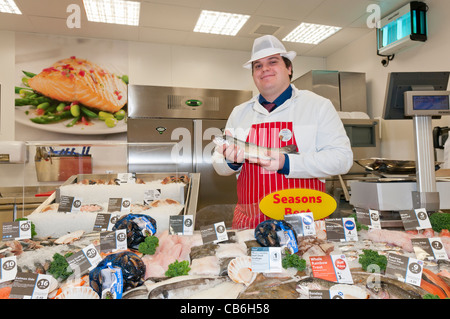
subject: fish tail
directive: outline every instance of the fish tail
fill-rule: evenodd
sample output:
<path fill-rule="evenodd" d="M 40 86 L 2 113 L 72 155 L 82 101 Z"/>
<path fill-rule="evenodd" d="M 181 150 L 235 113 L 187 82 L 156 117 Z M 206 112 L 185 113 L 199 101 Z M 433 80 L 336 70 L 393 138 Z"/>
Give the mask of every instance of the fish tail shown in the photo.
<path fill-rule="evenodd" d="M 293 144 L 292 145 L 288 145 L 280 148 L 280 151 L 284 153 L 290 154 L 294 154 L 298 153 L 297 150 L 297 146 Z"/>

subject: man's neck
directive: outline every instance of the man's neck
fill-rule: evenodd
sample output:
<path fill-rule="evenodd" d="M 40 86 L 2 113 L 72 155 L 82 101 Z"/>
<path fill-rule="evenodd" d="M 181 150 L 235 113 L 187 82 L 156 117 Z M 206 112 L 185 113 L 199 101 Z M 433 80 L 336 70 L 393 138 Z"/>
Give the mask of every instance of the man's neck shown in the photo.
<path fill-rule="evenodd" d="M 264 95 L 262 92 L 261 95 L 266 101 L 271 103 L 276 102 L 277 105 L 281 105 L 286 99 L 290 98 L 292 94 L 292 90 L 291 89 L 288 93 L 287 91 L 289 87 L 290 89 L 290 83 L 287 87 L 280 92 L 277 91 L 276 93 L 268 95 L 267 94 L 265 91 Z M 283 94 L 287 96 L 283 96 L 283 101 L 277 101 Z"/>

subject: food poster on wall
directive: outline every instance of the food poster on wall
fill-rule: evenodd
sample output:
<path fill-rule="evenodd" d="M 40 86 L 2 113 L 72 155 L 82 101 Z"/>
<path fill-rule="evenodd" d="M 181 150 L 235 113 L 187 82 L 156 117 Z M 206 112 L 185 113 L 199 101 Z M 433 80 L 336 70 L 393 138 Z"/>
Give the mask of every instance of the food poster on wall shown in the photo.
<path fill-rule="evenodd" d="M 126 140 L 127 123 L 126 122 L 128 71 L 128 43 L 123 41 L 16 33 L 15 94 L 15 134 L 16 140 L 28 141 L 57 140 Z"/>

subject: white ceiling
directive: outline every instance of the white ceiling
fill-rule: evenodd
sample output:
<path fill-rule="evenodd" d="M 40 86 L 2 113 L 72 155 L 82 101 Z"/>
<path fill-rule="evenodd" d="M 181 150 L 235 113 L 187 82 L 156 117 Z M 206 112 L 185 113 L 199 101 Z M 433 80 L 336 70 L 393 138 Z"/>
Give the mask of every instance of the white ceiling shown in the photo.
<path fill-rule="evenodd" d="M 134 0 L 141 1 L 140 26 L 125 26 L 91 22 L 87 21 L 82 0 L 15 0 L 23 15 L 0 13 L 0 30 L 23 32 L 32 32 L 80 37 L 101 38 L 192 46 L 208 48 L 250 51 L 254 38 L 262 35 L 255 32 L 259 27 L 276 29 L 274 35 L 281 39 L 302 22 L 323 24 L 343 27 L 339 32 L 317 45 L 285 43 L 288 50 L 295 50 L 299 55 L 325 57 L 371 31 L 366 22 L 371 12 L 366 12 L 369 4 L 378 4 L 381 9 L 381 17 L 409 2 L 409 0 Z M 203 9 L 225 12 L 247 14 L 251 17 L 235 37 L 197 33 L 192 31 L 200 14 Z M 81 9 L 81 28 L 68 28 L 66 22 L 72 12 L 66 10 L 70 4 L 78 4 Z"/>

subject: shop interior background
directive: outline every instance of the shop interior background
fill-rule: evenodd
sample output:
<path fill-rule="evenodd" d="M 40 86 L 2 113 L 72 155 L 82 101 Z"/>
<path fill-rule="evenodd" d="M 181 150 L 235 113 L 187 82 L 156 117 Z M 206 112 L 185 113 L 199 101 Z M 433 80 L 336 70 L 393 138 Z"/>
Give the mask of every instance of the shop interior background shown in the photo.
<path fill-rule="evenodd" d="M 32 33 L 18 26 L 14 27 L 6 21 L 5 14 L 0 14 L 0 82 L 1 86 L 0 115 L 0 141 L 21 140 L 22 136 L 17 130 L 14 105 L 14 87 L 16 83 L 16 58 L 18 54 L 18 38 L 23 36 L 40 37 L 83 38 L 93 42 L 105 43 L 115 48 L 119 47 L 125 51 L 118 59 L 127 70 L 131 84 L 208 88 L 248 90 L 256 91 L 249 71 L 242 68 L 242 64 L 249 59 L 251 45 L 245 50 L 214 49 L 185 44 L 184 45 L 165 43 L 162 34 L 159 41 L 138 41 L 129 28 L 123 34 L 124 39 L 113 39 L 98 27 L 98 37 L 87 37 L 71 36 L 71 30 L 66 29 L 58 32 L 56 27 L 65 23 L 65 18 L 68 14 L 63 12 L 60 19 L 55 20 L 53 25 L 48 27 L 48 32 Z M 448 16 L 450 9 L 450 2 L 445 0 L 428 0 L 429 11 L 427 12 L 428 28 L 428 40 L 421 45 L 397 54 L 387 67 L 382 67 L 381 59 L 376 53 L 376 29 L 367 30 L 354 41 L 325 55 L 311 56 L 299 54 L 294 62 L 294 79 L 311 70 L 318 69 L 362 72 L 366 72 L 368 115 L 372 118 L 381 118 L 383 110 L 387 76 L 389 72 L 426 71 L 450 71 L 450 60 L 448 56 L 450 45 L 448 38 L 450 23 Z M 410 159 L 415 158 L 412 121 L 381 120 L 381 156 L 385 158 Z M 10 186 L 19 185 L 35 185 L 34 173 L 33 150 L 30 150 L 29 161 L 25 164 L 8 164 L 0 165 L 1 184 Z M 73 141 L 76 137 L 65 134 L 47 136 L 42 131 L 38 141 Z M 89 136 L 94 141 L 103 140 L 123 142 L 127 137 L 123 134 L 107 136 Z M 107 170 L 110 158 L 102 158 L 100 154 L 96 154 L 96 160 L 101 170 Z M 444 117 L 440 120 L 433 120 L 433 126 L 450 126 L 450 117 Z M 125 145 L 122 152 L 113 162 L 126 160 Z M 442 160 L 442 153 L 438 151 L 438 160 Z M 287 9 L 292 1 L 285 1 Z M 234 4 L 229 3 L 230 11 Z M 289 43 L 284 43 L 289 50 Z M 255 4 L 262 1 L 251 1 Z M 67 4 L 71 1 L 62 1 Z M 57 7 L 61 9 L 62 3 Z"/>

